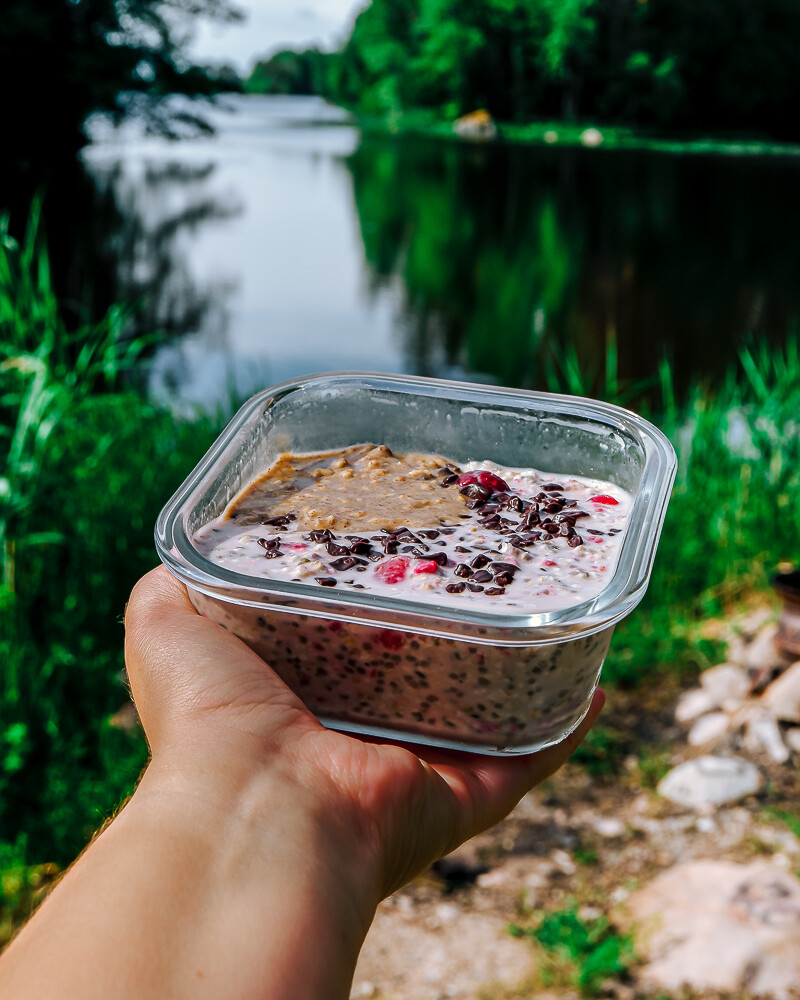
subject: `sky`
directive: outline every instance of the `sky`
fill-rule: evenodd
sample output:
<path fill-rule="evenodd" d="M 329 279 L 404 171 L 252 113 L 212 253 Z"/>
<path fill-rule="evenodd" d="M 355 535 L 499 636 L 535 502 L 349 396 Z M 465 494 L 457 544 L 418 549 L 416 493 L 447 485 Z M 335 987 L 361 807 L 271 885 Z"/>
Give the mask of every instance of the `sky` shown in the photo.
<path fill-rule="evenodd" d="M 256 59 L 279 49 L 287 47 L 299 48 L 315 45 L 330 49 L 346 37 L 357 13 L 367 4 L 367 0 L 235 0 L 246 16 L 245 21 L 232 26 L 227 26 L 205 22 L 199 26 L 194 44 L 190 48 L 191 55 L 199 61 L 233 64 L 240 72 L 249 71 Z"/>

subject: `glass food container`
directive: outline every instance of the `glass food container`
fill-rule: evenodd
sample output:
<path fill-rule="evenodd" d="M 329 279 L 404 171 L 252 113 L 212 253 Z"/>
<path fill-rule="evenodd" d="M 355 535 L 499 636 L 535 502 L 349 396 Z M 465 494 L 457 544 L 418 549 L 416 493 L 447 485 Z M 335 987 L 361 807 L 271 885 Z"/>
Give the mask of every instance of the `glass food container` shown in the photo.
<path fill-rule="evenodd" d="M 481 753 L 504 754 L 530 753 L 561 740 L 577 726 L 588 710 L 615 624 L 640 602 L 647 585 L 676 468 L 675 453 L 665 436 L 647 421 L 622 408 L 583 398 L 406 376 L 346 372 L 309 376 L 269 388 L 247 401 L 159 515 L 155 535 L 158 554 L 169 570 L 184 584 L 197 611 L 229 629 L 260 654 L 326 726 L 349 732 Z M 529 614 L 467 602 L 463 607 L 354 590 L 320 588 L 316 583 L 258 578 L 236 573 L 205 558 L 193 544 L 193 534 L 225 510 L 241 491 L 285 452 L 316 453 L 367 442 L 384 444 L 396 452 L 430 452 L 460 464 L 476 460 L 607 480 L 632 493 L 633 501 L 615 569 L 600 594 L 569 608 Z"/>

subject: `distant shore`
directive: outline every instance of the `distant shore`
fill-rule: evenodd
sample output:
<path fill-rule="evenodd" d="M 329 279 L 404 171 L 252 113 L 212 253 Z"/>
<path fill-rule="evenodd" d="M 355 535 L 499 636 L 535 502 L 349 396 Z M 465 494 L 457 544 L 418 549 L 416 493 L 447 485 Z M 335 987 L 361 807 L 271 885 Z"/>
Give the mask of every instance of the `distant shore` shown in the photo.
<path fill-rule="evenodd" d="M 779 142 L 767 139 L 705 136 L 697 138 L 666 137 L 640 132 L 628 127 L 599 125 L 591 122 L 569 123 L 556 121 L 534 122 L 528 124 L 496 123 L 496 136 L 489 139 L 459 135 L 454 130 L 454 122 L 438 119 L 428 112 L 411 110 L 384 118 L 353 112 L 355 122 L 365 134 L 406 135 L 480 144 L 506 143 L 574 148 L 598 148 L 618 150 L 642 150 L 681 154 L 800 156 L 800 144 Z"/>

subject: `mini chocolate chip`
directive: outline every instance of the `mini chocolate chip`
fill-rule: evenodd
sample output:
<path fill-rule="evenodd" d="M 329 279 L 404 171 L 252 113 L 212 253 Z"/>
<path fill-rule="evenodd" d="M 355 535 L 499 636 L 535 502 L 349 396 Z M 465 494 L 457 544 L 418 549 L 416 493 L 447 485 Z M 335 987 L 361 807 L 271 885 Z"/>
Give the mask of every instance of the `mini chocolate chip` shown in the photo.
<path fill-rule="evenodd" d="M 442 552 L 435 552 L 428 555 L 424 556 L 424 558 L 428 558 L 436 562 L 440 566 L 446 566 L 448 561 L 446 553 Z"/>
<path fill-rule="evenodd" d="M 288 517 L 284 515 L 279 515 L 267 519 L 261 522 L 263 525 L 267 525 L 274 526 L 284 525 L 288 519 Z"/>
<path fill-rule="evenodd" d="M 455 547 L 455 551 L 459 553 L 468 553 L 472 550 L 464 546 L 459 545 Z"/>
<path fill-rule="evenodd" d="M 455 583 L 449 584 L 445 587 L 446 592 L 454 594 L 463 592 L 466 586 L 464 582 Z"/>
<path fill-rule="evenodd" d="M 466 563 L 461 563 L 456 566 L 454 570 L 455 575 L 461 577 L 470 577 L 472 574 L 472 570 Z"/>
<path fill-rule="evenodd" d="M 322 586 L 329 587 L 336 586 L 337 582 L 335 578 L 329 577 L 319 577 L 314 579 Z"/>
<path fill-rule="evenodd" d="M 478 583 L 485 583 L 491 581 L 492 577 L 491 573 L 482 569 L 473 573 L 471 577 L 472 581 Z"/>
<path fill-rule="evenodd" d="M 495 584 L 499 586 L 505 587 L 511 584 L 514 578 L 512 574 L 506 572 L 496 573 L 494 580 Z"/>
<path fill-rule="evenodd" d="M 368 557 L 371 561 L 375 562 L 379 561 L 384 558 L 384 554 L 376 552 L 368 553 Z"/>
<path fill-rule="evenodd" d="M 265 549 L 274 549 L 279 547 L 281 539 L 280 536 L 274 536 L 271 538 L 258 538 L 257 543 Z"/>
<path fill-rule="evenodd" d="M 516 496 L 512 496 L 508 503 L 508 508 L 515 511 L 520 512 L 522 511 L 523 507 L 522 501 L 520 497 Z"/>
<path fill-rule="evenodd" d="M 549 492 L 559 492 L 562 490 L 562 486 L 559 484 L 554 482 L 550 482 L 542 485 L 542 490 Z"/>
<path fill-rule="evenodd" d="M 265 559 L 272 559 L 280 557 L 284 555 L 282 551 L 275 549 L 270 549 L 265 552 Z"/>
<path fill-rule="evenodd" d="M 450 473 L 443 478 L 440 482 L 440 486 L 445 487 L 449 487 L 455 484 L 458 480 L 458 476 L 454 474 Z"/>
<path fill-rule="evenodd" d="M 471 560 L 470 565 L 475 569 L 481 569 L 485 566 L 490 562 L 489 558 L 483 554 L 478 554 Z"/>
<path fill-rule="evenodd" d="M 363 555 L 369 554 L 372 548 L 370 542 L 364 539 L 359 538 L 352 541 L 350 548 L 354 554 Z"/>
<path fill-rule="evenodd" d="M 334 537 L 333 533 L 328 529 L 324 529 L 320 530 L 313 530 L 308 534 L 311 541 L 319 543 L 320 542 L 325 542 L 333 539 Z"/>
<path fill-rule="evenodd" d="M 469 591 L 476 593 L 479 592 L 483 592 L 484 588 L 480 585 L 475 583 L 470 582 L 466 584 Z"/>
<path fill-rule="evenodd" d="M 471 500 L 476 500 L 484 502 L 491 496 L 491 491 L 485 488 L 478 483 L 471 483 L 461 488 L 459 492 Z"/>
<path fill-rule="evenodd" d="M 348 555 L 337 559 L 331 562 L 331 568 L 339 572 L 345 571 L 352 568 L 353 566 L 357 565 L 357 560 Z"/>
<path fill-rule="evenodd" d="M 466 507 L 471 510 L 482 509 L 484 505 L 481 500 L 475 499 L 477 500 L 471 500 L 466 503 Z"/>
<path fill-rule="evenodd" d="M 357 584 L 357 583 L 352 585 L 354 590 L 355 589 L 365 589 L 365 585 Z"/>
<path fill-rule="evenodd" d="M 568 541 L 568 545 L 573 548 L 577 547 L 583 544 L 583 540 L 581 536 L 575 533 Z"/>
<path fill-rule="evenodd" d="M 505 593 L 505 589 L 502 587 L 490 587 L 492 588 L 487 588 L 484 592 L 486 596 L 500 596 Z"/>
<path fill-rule="evenodd" d="M 559 535 L 563 537 L 568 537 L 573 530 L 568 523 L 561 523 L 559 530 Z"/>
<path fill-rule="evenodd" d="M 451 535 L 455 533 L 456 529 L 455 527 L 451 527 L 441 527 L 440 530 L 441 534 L 447 535 Z"/>
<path fill-rule="evenodd" d="M 497 572 L 507 572 L 513 574 L 517 572 L 519 568 L 516 564 L 504 561 L 493 561 L 491 565 L 491 569 Z"/>
<path fill-rule="evenodd" d="M 431 529 L 429 530 L 420 531 L 417 533 L 424 537 L 431 540 L 438 538 L 440 533 L 437 529 Z"/>
<path fill-rule="evenodd" d="M 342 556 L 349 555 L 350 550 L 346 546 L 338 545 L 332 541 L 328 541 L 326 544 L 326 549 L 329 555 L 334 556 Z"/>

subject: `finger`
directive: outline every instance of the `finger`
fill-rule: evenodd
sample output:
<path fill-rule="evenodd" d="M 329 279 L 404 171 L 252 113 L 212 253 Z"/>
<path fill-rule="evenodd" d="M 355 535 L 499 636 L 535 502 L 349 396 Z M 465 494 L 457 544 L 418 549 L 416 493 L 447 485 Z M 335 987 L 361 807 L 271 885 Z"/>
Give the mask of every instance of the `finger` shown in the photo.
<path fill-rule="evenodd" d="M 126 656 L 132 692 L 151 740 L 158 737 L 170 720 L 215 709 L 269 706 L 284 713 L 309 715 L 302 703 L 258 655 L 230 632 L 196 612 L 184 587 L 163 566 L 149 573 L 136 584 L 126 611 Z"/>

